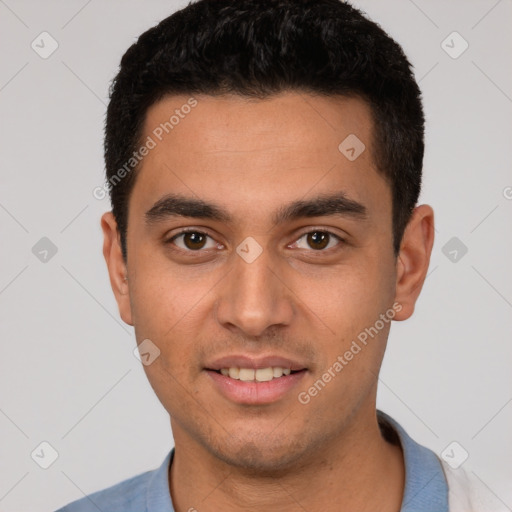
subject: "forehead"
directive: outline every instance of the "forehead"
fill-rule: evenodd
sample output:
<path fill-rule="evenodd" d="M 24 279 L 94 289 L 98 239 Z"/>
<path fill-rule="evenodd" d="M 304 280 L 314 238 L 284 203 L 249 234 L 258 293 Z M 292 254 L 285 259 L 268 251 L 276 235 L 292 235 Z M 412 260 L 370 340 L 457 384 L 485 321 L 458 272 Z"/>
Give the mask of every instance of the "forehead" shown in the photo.
<path fill-rule="evenodd" d="M 289 92 L 261 100 L 231 95 L 217 96 L 168 96 L 151 107 L 147 112 L 141 141 L 152 140 L 154 146 L 142 160 L 132 195 L 133 207 L 147 210 L 166 194 L 177 193 L 215 203 L 247 220 L 247 214 L 255 221 L 275 212 L 276 205 L 294 200 L 330 193 L 334 190 L 342 190 L 349 198 L 388 214 L 389 206 L 384 199 L 390 199 L 387 183 L 375 168 L 372 152 L 372 138 L 373 124 L 370 108 L 364 101 L 357 98 L 322 97 Z"/>

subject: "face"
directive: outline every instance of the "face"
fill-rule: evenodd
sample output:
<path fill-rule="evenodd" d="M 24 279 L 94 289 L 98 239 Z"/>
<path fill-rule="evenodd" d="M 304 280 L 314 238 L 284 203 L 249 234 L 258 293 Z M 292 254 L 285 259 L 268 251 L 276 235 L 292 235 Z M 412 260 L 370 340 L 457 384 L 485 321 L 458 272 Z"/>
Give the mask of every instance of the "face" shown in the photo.
<path fill-rule="evenodd" d="M 405 252 L 397 259 L 392 252 L 391 189 L 374 164 L 371 113 L 366 103 L 356 98 L 324 98 L 298 93 L 285 93 L 262 101 L 232 96 L 196 96 L 193 108 L 182 107 L 193 102 L 186 96 L 170 96 L 149 108 L 141 141 L 155 141 L 143 160 L 129 202 L 126 267 L 122 260 L 112 214 L 104 214 L 105 254 L 122 318 L 134 327 L 138 344 L 145 340 L 150 353 L 160 355 L 143 368 L 157 396 L 170 415 L 176 444 L 198 447 L 210 455 L 235 466 L 253 469 L 276 469 L 307 458 L 352 425 L 356 418 L 375 410 L 376 382 L 392 318 L 401 319 L 413 311 L 407 306 L 415 292 L 400 291 L 408 268 Z M 178 110 L 171 128 L 162 131 L 162 125 Z"/>

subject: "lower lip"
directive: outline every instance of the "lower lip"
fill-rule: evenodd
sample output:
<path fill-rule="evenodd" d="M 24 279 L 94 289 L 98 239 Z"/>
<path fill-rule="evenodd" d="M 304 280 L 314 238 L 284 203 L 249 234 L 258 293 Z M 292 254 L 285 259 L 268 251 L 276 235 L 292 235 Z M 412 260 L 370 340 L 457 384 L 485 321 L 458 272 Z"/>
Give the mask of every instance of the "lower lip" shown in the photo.
<path fill-rule="evenodd" d="M 299 371 L 270 381 L 262 382 L 250 381 L 248 382 L 230 378 L 212 370 L 205 370 L 223 396 L 236 403 L 254 405 L 271 403 L 280 399 L 293 389 L 302 379 L 306 373 L 306 370 Z"/>

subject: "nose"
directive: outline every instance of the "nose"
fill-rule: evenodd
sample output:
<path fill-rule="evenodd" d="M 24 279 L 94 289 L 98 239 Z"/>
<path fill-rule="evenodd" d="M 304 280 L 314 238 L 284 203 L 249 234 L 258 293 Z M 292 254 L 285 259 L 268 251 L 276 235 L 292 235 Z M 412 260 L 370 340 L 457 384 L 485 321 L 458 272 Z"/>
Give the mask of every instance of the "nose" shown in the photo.
<path fill-rule="evenodd" d="M 278 326 L 290 326 L 295 310 L 293 303 L 293 293 L 286 278 L 285 264 L 272 255 L 270 250 L 264 249 L 255 260 L 245 259 L 237 253 L 233 254 L 232 268 L 218 289 L 219 296 L 216 302 L 216 319 L 225 328 L 236 331 L 245 337 L 259 337 L 267 330 L 271 331 Z"/>

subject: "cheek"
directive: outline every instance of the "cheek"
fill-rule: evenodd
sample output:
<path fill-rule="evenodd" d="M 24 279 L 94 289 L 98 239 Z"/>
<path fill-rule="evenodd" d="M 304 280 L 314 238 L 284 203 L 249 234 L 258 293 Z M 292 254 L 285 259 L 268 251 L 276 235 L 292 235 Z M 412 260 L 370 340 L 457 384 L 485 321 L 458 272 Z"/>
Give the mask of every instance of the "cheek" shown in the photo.
<path fill-rule="evenodd" d="M 185 410 L 187 415 L 193 417 L 196 413 L 194 405 L 197 405 L 198 400 L 193 398 L 197 393 L 185 375 L 181 373 L 184 365 L 177 365 L 169 366 L 170 361 L 167 355 L 163 354 L 149 366 L 144 366 L 144 370 L 147 378 L 155 394 L 165 410 L 179 418 Z M 188 422 L 192 419 L 188 417 Z"/>
<path fill-rule="evenodd" d="M 178 397 L 184 388 L 189 388 L 191 380 L 188 375 L 191 368 L 192 355 L 196 352 L 193 345 L 194 338 L 193 333 L 186 332 L 187 310 L 186 305 L 181 301 L 160 293 L 154 296 L 149 287 L 139 290 L 134 306 L 135 312 L 135 336 L 139 343 L 149 338 L 156 348 L 157 357 L 151 364 L 144 367 L 148 380 L 159 398 L 164 400 L 168 397 Z M 162 404 L 166 406 L 170 404 Z"/>
<path fill-rule="evenodd" d="M 356 265 L 340 267 L 337 272 L 333 273 L 328 281 L 324 281 L 321 286 L 307 286 L 304 300 L 314 311 L 318 311 L 322 317 L 337 334 L 352 333 L 354 329 L 365 327 L 368 322 L 373 322 L 392 305 L 394 294 L 392 274 L 389 269 L 381 268 L 376 264 L 362 263 Z"/>
<path fill-rule="evenodd" d="M 153 257 L 147 257 L 143 265 L 141 259 L 136 271 L 135 278 L 130 291 L 135 326 L 141 336 L 148 337 L 154 336 L 164 342 L 173 337 L 177 329 L 181 329 L 188 323 L 192 322 L 212 286 L 212 278 L 200 271 L 194 272 L 169 263 L 162 258 Z"/>
<path fill-rule="evenodd" d="M 341 355 L 343 370 L 339 372 L 332 369 L 337 376 L 345 375 L 333 381 L 333 390 L 339 386 L 345 386 L 365 382 L 368 386 L 373 379 L 372 372 L 377 375 L 383 357 L 391 320 L 394 315 L 387 315 L 385 323 L 380 317 L 392 308 L 394 297 L 393 276 L 388 263 L 374 259 L 365 258 L 365 260 L 353 265 L 339 268 L 323 286 L 308 286 L 304 300 L 321 319 L 323 324 L 330 328 L 327 336 L 317 337 L 317 345 L 322 345 L 324 354 L 322 368 L 318 368 L 318 372 L 322 373 L 333 366 Z"/>

